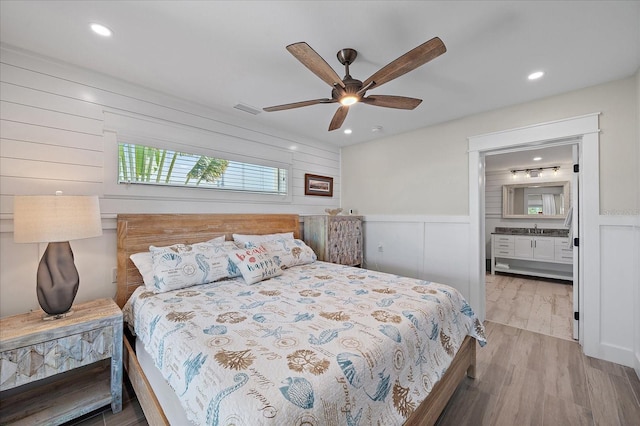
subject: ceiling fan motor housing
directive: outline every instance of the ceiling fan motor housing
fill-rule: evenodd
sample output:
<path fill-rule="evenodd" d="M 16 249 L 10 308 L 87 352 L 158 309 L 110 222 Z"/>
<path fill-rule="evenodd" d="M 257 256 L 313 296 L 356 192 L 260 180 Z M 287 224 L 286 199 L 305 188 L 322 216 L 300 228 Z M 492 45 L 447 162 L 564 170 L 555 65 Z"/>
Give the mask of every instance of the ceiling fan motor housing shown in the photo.
<path fill-rule="evenodd" d="M 343 82 L 345 86 L 344 88 L 336 85 L 332 91 L 332 99 L 339 99 L 346 95 L 355 95 L 363 86 L 362 81 L 352 78 L 348 75 L 344 78 Z"/>

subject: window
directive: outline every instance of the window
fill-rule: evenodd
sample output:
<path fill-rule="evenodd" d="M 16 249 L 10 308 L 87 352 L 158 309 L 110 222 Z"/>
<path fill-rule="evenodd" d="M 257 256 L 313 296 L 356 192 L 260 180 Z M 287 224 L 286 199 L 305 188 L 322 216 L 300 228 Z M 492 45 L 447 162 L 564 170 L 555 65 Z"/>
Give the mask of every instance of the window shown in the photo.
<path fill-rule="evenodd" d="M 118 143 L 119 183 L 195 187 L 214 189 L 263 193 L 268 194 L 287 195 L 287 169 L 234 161 L 202 155 L 157 148 L 138 144 Z"/>
<path fill-rule="evenodd" d="M 531 215 L 534 214 L 543 214 L 543 208 L 542 195 L 538 194 L 530 194 L 527 198 L 528 205 L 527 214 Z"/>

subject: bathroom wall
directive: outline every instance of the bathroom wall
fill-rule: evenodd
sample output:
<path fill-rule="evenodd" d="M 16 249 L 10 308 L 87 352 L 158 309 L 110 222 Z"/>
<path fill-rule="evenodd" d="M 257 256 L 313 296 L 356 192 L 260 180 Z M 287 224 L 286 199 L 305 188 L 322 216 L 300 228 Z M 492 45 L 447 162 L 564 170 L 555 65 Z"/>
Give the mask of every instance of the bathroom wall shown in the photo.
<path fill-rule="evenodd" d="M 564 219 L 542 219 L 538 218 L 524 219 L 508 219 L 502 217 L 502 197 L 503 185 L 527 183 L 535 183 L 566 181 L 571 181 L 572 177 L 572 163 L 558 163 L 560 168 L 555 176 L 550 170 L 538 178 L 527 178 L 523 174 L 519 174 L 514 178 L 509 170 L 493 171 L 487 171 L 485 174 L 485 226 L 486 258 L 490 260 L 491 254 L 491 233 L 498 227 L 508 227 L 531 228 L 536 225 L 540 228 L 548 228 L 555 229 L 564 228 Z M 533 164 L 531 167 L 536 168 Z"/>

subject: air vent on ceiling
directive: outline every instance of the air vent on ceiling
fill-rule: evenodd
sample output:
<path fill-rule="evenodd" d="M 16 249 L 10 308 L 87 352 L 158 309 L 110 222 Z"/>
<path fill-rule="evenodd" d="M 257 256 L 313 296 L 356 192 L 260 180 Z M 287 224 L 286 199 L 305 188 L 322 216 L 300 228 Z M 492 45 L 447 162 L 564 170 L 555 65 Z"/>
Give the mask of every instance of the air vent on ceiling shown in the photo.
<path fill-rule="evenodd" d="M 234 108 L 254 115 L 260 114 L 261 110 L 259 109 L 245 104 L 239 103 L 234 106 Z"/>

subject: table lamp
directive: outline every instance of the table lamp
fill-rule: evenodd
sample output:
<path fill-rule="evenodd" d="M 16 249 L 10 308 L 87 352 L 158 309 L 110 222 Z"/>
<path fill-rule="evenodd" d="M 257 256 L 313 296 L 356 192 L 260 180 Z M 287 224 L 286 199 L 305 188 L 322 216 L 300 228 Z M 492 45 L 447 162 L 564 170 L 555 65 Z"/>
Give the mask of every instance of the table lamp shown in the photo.
<path fill-rule="evenodd" d="M 14 196 L 14 242 L 19 243 L 49 243 L 37 269 L 37 296 L 39 304 L 46 313 L 43 319 L 56 319 L 71 315 L 71 307 L 79 286 L 79 275 L 74 263 L 74 258 L 69 241 L 103 235 L 98 196 L 67 196 L 58 191 L 56 195 Z"/>

